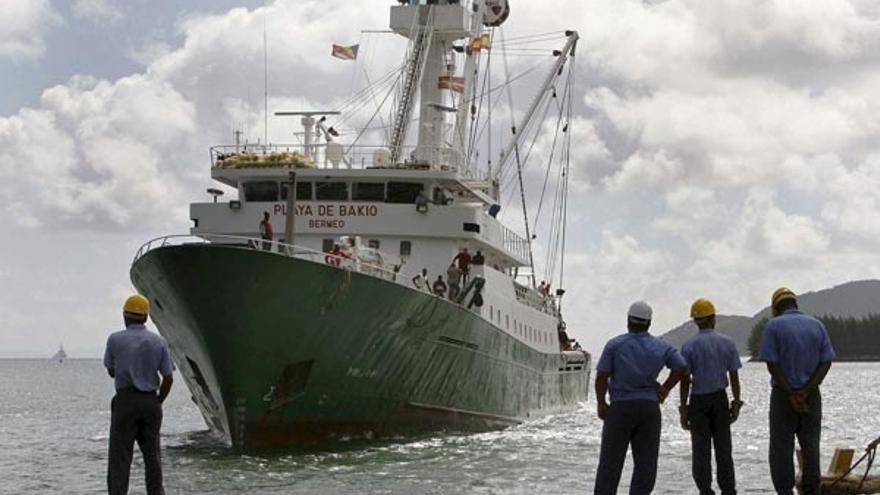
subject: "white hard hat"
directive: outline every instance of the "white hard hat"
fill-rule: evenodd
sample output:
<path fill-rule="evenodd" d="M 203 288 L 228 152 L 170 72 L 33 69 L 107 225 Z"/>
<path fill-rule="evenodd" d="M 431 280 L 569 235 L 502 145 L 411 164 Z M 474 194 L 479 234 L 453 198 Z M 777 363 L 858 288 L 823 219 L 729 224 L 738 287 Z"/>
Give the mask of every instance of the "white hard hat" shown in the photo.
<path fill-rule="evenodd" d="M 643 301 L 637 301 L 632 303 L 628 311 L 628 317 L 633 318 L 644 321 L 651 321 L 652 317 L 652 310 L 651 306 L 647 303 Z"/>

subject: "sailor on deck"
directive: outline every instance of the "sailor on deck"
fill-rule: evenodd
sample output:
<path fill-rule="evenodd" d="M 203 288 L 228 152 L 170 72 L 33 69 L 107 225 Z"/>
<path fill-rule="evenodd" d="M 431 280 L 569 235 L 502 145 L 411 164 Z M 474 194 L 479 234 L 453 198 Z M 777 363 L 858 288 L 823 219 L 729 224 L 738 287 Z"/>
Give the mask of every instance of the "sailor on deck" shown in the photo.
<path fill-rule="evenodd" d="M 259 223 L 260 237 L 265 241 L 261 244 L 264 250 L 271 250 L 271 243 L 274 237 L 273 229 L 270 218 L 270 215 L 268 211 L 264 211 L 263 220 Z"/>
<path fill-rule="evenodd" d="M 141 295 L 132 295 L 124 304 L 123 313 L 126 329 L 111 334 L 107 342 L 103 364 L 114 381 L 116 393 L 111 403 L 111 422 L 107 481 L 108 493 L 112 495 L 128 493 L 129 478 L 133 452 L 133 445 L 136 440 L 143 455 L 147 491 L 149 495 L 164 494 L 160 450 L 160 433 L 162 418 L 161 404 L 170 392 L 174 368 L 166 342 L 161 336 L 146 329 L 145 324 L 149 311 L 149 301 Z M 159 374 L 163 378 L 160 385 Z"/>
<path fill-rule="evenodd" d="M 656 478 L 661 428 L 661 415 L 659 404 L 664 401 L 670 391 L 687 372 L 687 363 L 673 346 L 648 334 L 653 311 L 647 303 L 638 301 L 631 305 L 628 312 L 628 333 L 615 337 L 606 344 L 597 366 L 595 389 L 599 418 L 604 421 L 600 456 L 595 485 L 594 494 L 616 494 L 628 448 L 632 446 L 634 465 L 629 494 L 648 494 L 653 490 Z M 655 380 L 664 366 L 672 371 L 662 386 Z M 606 394 L 610 387 L 611 405 L 606 404 Z"/>
<path fill-rule="evenodd" d="M 741 406 L 738 370 L 742 366 L 736 346 L 732 339 L 715 331 L 716 313 L 714 305 L 708 299 L 699 299 L 691 306 L 691 315 L 700 333 L 684 342 L 681 352 L 689 367 L 690 374 L 683 378 L 680 389 L 681 404 L 680 409 L 680 419 L 682 427 L 690 431 L 692 451 L 692 475 L 701 495 L 713 494 L 711 465 L 712 449 L 714 443 L 718 485 L 723 495 L 736 495 L 735 473 L 732 455 L 732 444 L 730 426 L 738 417 Z M 729 404 L 726 388 L 731 384 L 734 400 Z"/>
<path fill-rule="evenodd" d="M 770 428 L 769 462 L 774 488 L 778 494 L 791 494 L 794 486 L 793 446 L 796 435 L 803 454 L 802 494 L 809 495 L 820 493 L 820 446 L 822 411 L 822 403 L 819 387 L 830 368 L 835 355 L 827 330 L 820 321 L 799 311 L 795 294 L 787 288 L 780 288 L 775 291 L 771 298 L 772 318 L 765 326 L 760 351 L 760 360 L 765 362 L 772 377 L 769 418 Z"/>

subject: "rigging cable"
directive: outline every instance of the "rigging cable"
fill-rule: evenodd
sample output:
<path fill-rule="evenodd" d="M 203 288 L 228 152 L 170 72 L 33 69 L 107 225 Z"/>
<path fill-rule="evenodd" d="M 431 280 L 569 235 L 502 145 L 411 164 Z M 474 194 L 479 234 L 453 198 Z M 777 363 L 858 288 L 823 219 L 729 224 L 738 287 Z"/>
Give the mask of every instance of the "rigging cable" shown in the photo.
<path fill-rule="evenodd" d="M 564 258 L 566 235 L 568 188 L 568 169 L 570 165 L 571 111 L 573 104 L 573 59 L 569 69 L 563 93 L 563 106 L 560 110 L 566 110 L 566 123 L 562 129 L 564 135 L 562 150 L 562 156 L 560 156 L 560 176 L 557 182 L 556 194 L 554 199 L 553 216 L 551 226 L 553 231 L 551 243 L 552 248 L 548 253 L 547 272 L 549 277 L 553 279 L 558 261 L 560 269 L 559 287 L 564 281 Z"/>
<path fill-rule="evenodd" d="M 512 92 L 508 84 L 507 91 L 508 101 L 512 127 L 511 126 L 514 142 L 514 150 L 517 167 L 517 173 L 519 181 L 519 187 L 522 205 L 523 217 L 531 276 L 532 287 L 535 288 L 534 265 L 531 237 L 528 221 L 527 205 L 522 177 L 522 165 L 519 152 L 519 147 L 517 139 L 517 133 L 514 112 Z M 502 50 L 506 78 L 509 80 L 509 74 L 508 63 L 506 53 Z M 501 28 L 502 43 L 504 37 L 503 28 Z"/>
<path fill-rule="evenodd" d="M 548 160 L 540 197 L 538 203 L 538 208 L 534 219 L 533 230 L 537 230 L 537 225 L 542 211 L 543 203 L 550 174 L 550 173 L 555 156 L 556 148 L 562 117 L 562 108 L 560 107 L 556 122 L 555 130 Z"/>
<path fill-rule="evenodd" d="M 469 128 L 468 149 L 468 163 L 473 163 L 475 148 L 478 138 L 478 128 L 477 123 L 479 123 L 482 115 L 485 92 L 488 85 L 490 77 L 491 55 L 491 48 L 487 54 L 484 72 L 484 76 L 481 82 L 480 95 L 473 95 L 471 102 L 471 120 Z M 490 141 L 489 161 L 491 167 L 491 143 Z M 490 47 L 492 44 L 492 40 L 494 30 L 490 36 Z M 475 67 L 475 78 L 478 73 L 479 69 Z M 489 106 L 489 113 L 491 110 L 491 103 Z M 477 104 L 477 98 L 479 98 L 479 103 Z M 473 110 L 476 106 L 476 111 Z M 491 120 L 491 113 L 489 119 Z"/>
<path fill-rule="evenodd" d="M 384 104 L 393 92 L 396 87 L 396 82 L 388 91 L 382 101 L 379 107 L 378 107 L 370 118 L 351 144 L 350 144 L 346 150 L 346 155 L 354 147 L 357 142 L 362 136 L 379 112 Z"/>
<path fill-rule="evenodd" d="M 568 200 L 570 175 L 571 153 L 572 120 L 573 94 L 573 79 L 575 72 L 575 53 L 576 45 L 572 47 L 567 86 L 568 98 L 567 119 L 566 140 L 565 152 L 564 191 L 564 195 L 562 227 L 562 239 L 560 261 L 560 276 L 559 287 L 561 288 L 564 281 L 565 259 L 567 224 Z M 561 312 L 562 303 L 560 299 L 559 306 Z"/>

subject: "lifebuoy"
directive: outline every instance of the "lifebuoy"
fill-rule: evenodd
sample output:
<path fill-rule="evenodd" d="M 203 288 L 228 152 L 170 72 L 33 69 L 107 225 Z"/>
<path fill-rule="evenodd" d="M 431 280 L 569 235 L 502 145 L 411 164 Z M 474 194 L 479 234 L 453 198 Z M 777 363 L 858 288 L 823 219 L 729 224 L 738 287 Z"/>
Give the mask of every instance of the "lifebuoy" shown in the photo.
<path fill-rule="evenodd" d="M 325 257 L 325 263 L 331 266 L 338 267 L 340 266 L 341 262 L 340 258 L 336 256 L 330 254 L 326 254 Z"/>

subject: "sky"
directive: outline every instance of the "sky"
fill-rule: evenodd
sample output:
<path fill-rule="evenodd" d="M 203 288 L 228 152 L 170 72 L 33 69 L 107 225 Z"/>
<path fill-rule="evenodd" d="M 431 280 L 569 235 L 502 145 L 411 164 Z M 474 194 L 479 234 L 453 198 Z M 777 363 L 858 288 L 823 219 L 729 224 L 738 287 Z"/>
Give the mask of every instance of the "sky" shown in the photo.
<path fill-rule="evenodd" d="M 632 300 L 645 299 L 655 307 L 653 332 L 662 333 L 686 320 L 692 300 L 708 296 L 722 314 L 753 314 L 765 306 L 774 288 L 785 285 L 799 292 L 823 289 L 847 281 L 880 277 L 880 17 L 880 4 L 872 0 L 714 0 L 566 0 L 542 2 L 512 0 L 512 13 L 504 28 L 508 36 L 575 29 L 579 32 L 568 237 L 565 308 L 569 332 L 596 353 L 607 339 L 625 330 L 625 312 Z M 209 179 L 208 146 L 230 141 L 233 127 L 244 127 L 254 140 L 262 133 L 263 29 L 269 41 L 270 109 L 333 106 L 364 81 L 353 65 L 328 57 L 331 43 L 361 44 L 365 54 L 356 67 L 380 71 L 382 64 L 401 60 L 402 45 L 384 35 L 363 34 L 360 29 L 387 29 L 389 0 L 339 1 L 0 0 L 0 230 L 0 356 L 51 355 L 61 342 L 72 356 L 100 356 L 107 334 L 120 327 L 119 305 L 132 290 L 127 271 L 137 247 L 150 238 L 189 231 L 188 203 L 205 200 Z M 289 122 L 272 120 L 269 141 L 284 141 L 292 130 Z M 531 185 L 540 180 L 539 168 L 525 175 Z"/>

